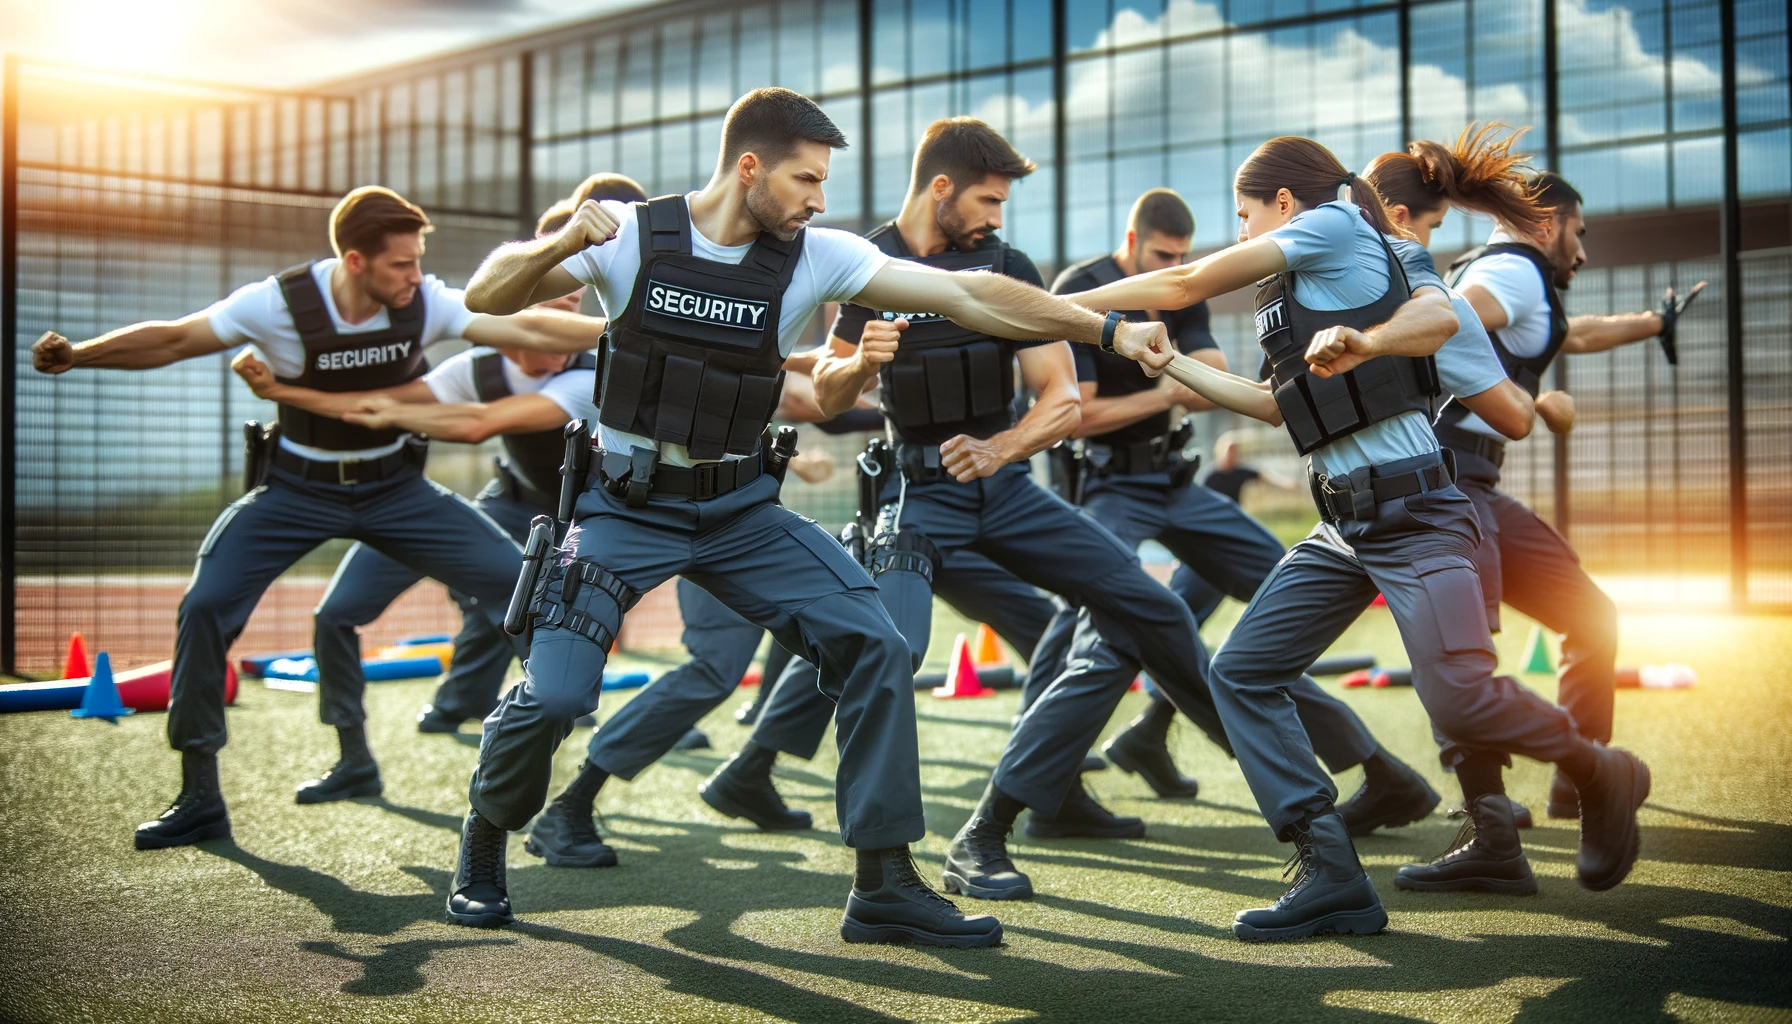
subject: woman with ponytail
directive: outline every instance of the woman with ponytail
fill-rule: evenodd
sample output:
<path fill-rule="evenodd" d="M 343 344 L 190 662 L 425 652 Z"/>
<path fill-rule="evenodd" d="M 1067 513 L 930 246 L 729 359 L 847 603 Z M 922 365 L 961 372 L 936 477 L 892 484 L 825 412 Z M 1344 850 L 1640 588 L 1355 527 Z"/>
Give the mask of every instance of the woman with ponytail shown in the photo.
<path fill-rule="evenodd" d="M 1289 429 L 1298 450 L 1310 458 L 1311 484 L 1323 520 L 1262 585 L 1212 663 L 1213 696 L 1260 808 L 1280 839 L 1295 843 L 1298 869 L 1289 892 L 1270 907 L 1244 911 L 1235 918 L 1234 935 L 1255 940 L 1380 931 L 1388 920 L 1335 805 L 1337 791 L 1317 761 L 1286 690 L 1381 592 L 1409 650 L 1414 685 L 1439 734 L 1454 748 L 1516 753 L 1559 764 L 1579 784 L 1586 809 L 1578 868 L 1583 885 L 1602 890 L 1620 882 L 1636 859 L 1635 809 L 1648 792 L 1648 769 L 1630 755 L 1582 740 L 1568 715 L 1507 677 L 1499 676 L 1472 556 L 1480 535 L 1473 506 L 1457 487 L 1429 425 L 1440 386 L 1474 392 L 1431 358 L 1461 326 L 1441 282 L 1420 260 L 1407 267 L 1390 245 L 1408 238 L 1369 182 L 1346 171 L 1331 153 L 1312 140 L 1283 137 L 1261 145 L 1236 172 L 1235 194 L 1241 225 L 1239 244 L 1190 264 L 1139 275 L 1070 298 L 1094 309 L 1177 309 L 1267 278 L 1257 297 L 1257 328 L 1272 374 L 1260 383 L 1184 359 L 1172 360 L 1168 373 L 1215 404 Z M 1379 807 L 1385 823 L 1418 820 L 1431 807 Z"/>

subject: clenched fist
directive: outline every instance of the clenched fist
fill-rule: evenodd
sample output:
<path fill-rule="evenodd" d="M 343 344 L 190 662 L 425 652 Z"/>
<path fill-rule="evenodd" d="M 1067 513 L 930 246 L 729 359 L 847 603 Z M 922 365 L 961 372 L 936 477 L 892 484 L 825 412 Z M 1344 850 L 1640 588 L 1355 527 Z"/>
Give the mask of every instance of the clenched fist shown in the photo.
<path fill-rule="evenodd" d="M 32 346 L 33 366 L 36 371 L 45 374 L 59 374 L 74 367 L 74 349 L 72 343 L 65 337 L 53 331 L 44 333 Z"/>
<path fill-rule="evenodd" d="M 868 321 L 864 326 L 858 343 L 858 353 L 861 361 L 872 366 L 879 366 L 894 359 L 899 347 L 901 334 L 909 325 L 907 318 L 898 318 L 892 321 L 877 319 Z"/>
<path fill-rule="evenodd" d="M 271 369 L 264 363 L 255 357 L 251 349 L 246 348 L 231 361 L 231 367 L 257 397 L 268 398 L 277 383 Z"/>
<path fill-rule="evenodd" d="M 969 482 L 991 476 L 1013 459 L 996 438 L 978 439 L 965 435 L 956 435 L 940 445 L 942 467 L 959 482 Z"/>
<path fill-rule="evenodd" d="M 1170 342 L 1165 325 L 1160 322 L 1142 322 L 1122 321 L 1117 327 L 1113 342 L 1116 353 L 1138 362 L 1147 375 L 1155 377 L 1168 366 L 1176 351 Z"/>
<path fill-rule="evenodd" d="M 618 221 L 595 200 L 585 200 L 557 235 L 568 253 L 574 253 L 590 247 L 601 246 L 615 237 L 618 230 Z"/>
<path fill-rule="evenodd" d="M 1316 332 L 1304 357 L 1312 373 L 1323 378 L 1342 375 L 1375 355 L 1372 337 L 1351 327 L 1336 326 Z"/>
<path fill-rule="evenodd" d="M 1552 433 L 1560 435 L 1568 434 L 1574 427 L 1576 417 L 1574 400 L 1571 395 L 1559 390 L 1552 390 L 1539 395 L 1535 401 L 1535 411 Z"/>

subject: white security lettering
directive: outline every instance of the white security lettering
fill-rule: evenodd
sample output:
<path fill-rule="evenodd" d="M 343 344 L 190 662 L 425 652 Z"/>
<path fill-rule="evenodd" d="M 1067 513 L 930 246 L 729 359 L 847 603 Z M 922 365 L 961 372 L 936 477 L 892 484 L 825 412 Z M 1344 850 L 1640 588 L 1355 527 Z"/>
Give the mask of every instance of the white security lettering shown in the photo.
<path fill-rule="evenodd" d="M 1283 301 L 1279 299 L 1256 311 L 1255 318 L 1255 324 L 1258 337 L 1263 338 L 1285 326 L 1284 309 Z"/>
<path fill-rule="evenodd" d="M 386 364 L 408 358 L 413 342 L 406 341 L 390 344 L 363 348 L 319 353 L 316 358 L 316 369 L 323 371 L 351 369 Z"/>
<path fill-rule="evenodd" d="M 646 308 L 666 315 L 707 324 L 750 331 L 762 329 L 768 307 L 766 302 L 731 297 L 650 283 Z"/>

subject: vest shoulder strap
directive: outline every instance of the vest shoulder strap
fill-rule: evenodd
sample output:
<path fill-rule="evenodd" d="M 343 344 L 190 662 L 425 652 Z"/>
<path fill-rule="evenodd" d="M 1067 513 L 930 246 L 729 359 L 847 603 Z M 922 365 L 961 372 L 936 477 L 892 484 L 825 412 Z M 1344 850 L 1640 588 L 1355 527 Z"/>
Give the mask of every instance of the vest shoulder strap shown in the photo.
<path fill-rule="evenodd" d="M 499 352 L 488 352 L 475 357 L 472 362 L 475 391 L 479 400 L 488 403 L 510 395 L 511 391 L 504 373 L 503 366 L 504 357 Z"/>
<path fill-rule="evenodd" d="M 315 260 L 283 270 L 277 277 L 284 298 L 302 342 L 307 344 L 335 335 L 334 327 L 312 272 Z"/>
<path fill-rule="evenodd" d="M 1122 280 L 1125 276 L 1112 256 L 1107 256 L 1096 261 L 1085 268 L 1085 272 L 1097 287 L 1105 286 Z"/>
<path fill-rule="evenodd" d="M 807 229 L 803 227 L 789 243 L 779 239 L 768 232 L 761 232 L 757 239 L 743 260 L 743 264 L 751 264 L 774 278 L 777 290 L 781 292 L 791 281 L 805 243 Z"/>
<path fill-rule="evenodd" d="M 666 195 L 636 204 L 641 255 L 643 266 L 653 255 L 687 254 L 691 252 L 691 228 L 684 195 Z"/>

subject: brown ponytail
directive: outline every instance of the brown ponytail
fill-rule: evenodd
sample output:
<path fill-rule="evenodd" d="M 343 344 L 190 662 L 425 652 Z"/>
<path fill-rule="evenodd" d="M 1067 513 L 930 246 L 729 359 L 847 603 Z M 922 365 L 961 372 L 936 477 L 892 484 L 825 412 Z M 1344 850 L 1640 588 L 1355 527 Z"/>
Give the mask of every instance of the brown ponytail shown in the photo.
<path fill-rule="evenodd" d="M 1306 138 L 1285 136 L 1272 139 L 1258 147 L 1240 166 L 1235 177 L 1235 190 L 1242 196 L 1265 202 L 1273 201 L 1278 191 L 1285 188 L 1303 206 L 1310 208 L 1335 200 L 1340 186 L 1349 184 L 1351 200 L 1370 224 L 1382 233 L 1404 238 L 1411 237 L 1409 233 L 1393 223 L 1378 192 L 1367 180 L 1350 173 L 1325 146 Z"/>
<path fill-rule="evenodd" d="M 1523 173 L 1528 157 L 1511 149 L 1528 128 L 1513 131 L 1498 120 L 1478 128 L 1472 123 L 1460 133 L 1453 147 L 1426 140 L 1411 142 L 1404 153 L 1387 153 L 1376 158 L 1364 173 L 1388 205 L 1405 205 L 1415 214 L 1430 213 L 1447 202 L 1491 217 L 1525 235 L 1537 234 L 1549 220 L 1552 211 L 1543 206 L 1535 184 Z"/>

